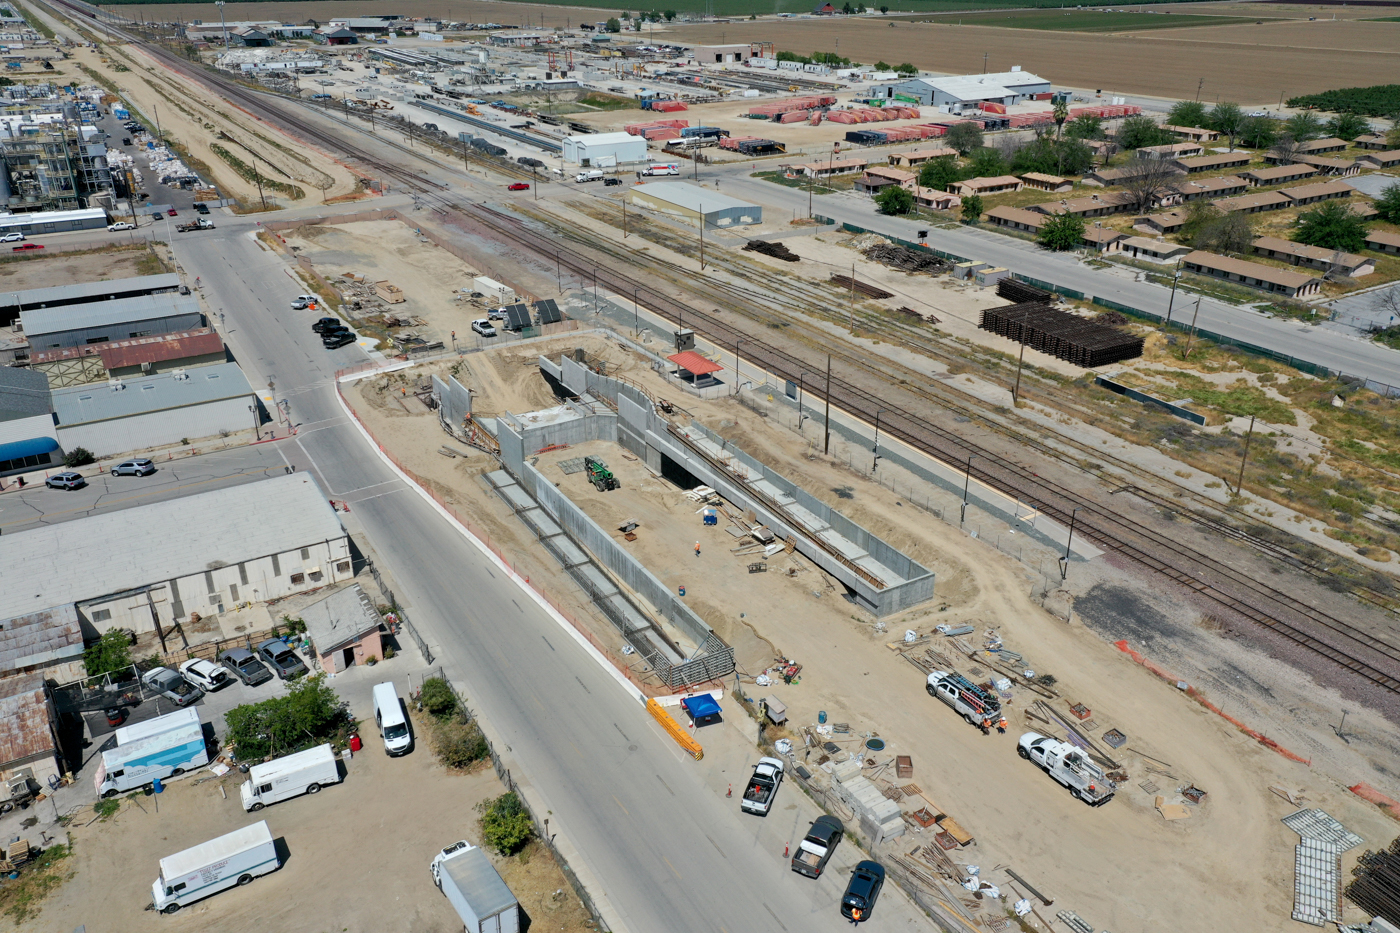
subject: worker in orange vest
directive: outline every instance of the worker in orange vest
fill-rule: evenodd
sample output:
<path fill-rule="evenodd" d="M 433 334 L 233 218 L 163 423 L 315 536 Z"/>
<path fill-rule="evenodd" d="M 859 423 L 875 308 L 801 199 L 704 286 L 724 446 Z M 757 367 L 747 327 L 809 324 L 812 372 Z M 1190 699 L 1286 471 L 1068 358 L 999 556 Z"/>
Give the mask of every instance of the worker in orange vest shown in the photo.
<path fill-rule="evenodd" d="M 1008 724 L 1007 718 L 1003 715 L 999 720 L 997 724 L 997 730 L 999 734 L 1005 734 Z"/>

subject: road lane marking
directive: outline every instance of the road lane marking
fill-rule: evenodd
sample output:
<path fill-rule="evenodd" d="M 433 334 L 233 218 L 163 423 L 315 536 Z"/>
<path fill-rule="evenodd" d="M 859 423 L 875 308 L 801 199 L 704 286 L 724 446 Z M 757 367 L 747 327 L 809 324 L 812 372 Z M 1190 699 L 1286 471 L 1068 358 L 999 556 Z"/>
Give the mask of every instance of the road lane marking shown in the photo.
<path fill-rule="evenodd" d="M 627 809 L 615 795 L 613 795 L 614 802 L 622 809 L 624 813 L 630 817 L 630 813 Z M 674 871 L 674 868 L 671 869 Z"/>
<path fill-rule="evenodd" d="M 547 638 L 542 635 L 542 639 L 546 644 L 546 645 L 550 647 L 551 651 L 555 651 L 556 650 L 552 644 L 551 644 Z"/>
<path fill-rule="evenodd" d="M 684 880 L 680 873 L 677 871 L 668 858 L 663 855 L 662 857 L 666 864 L 676 876 L 678 880 Z"/>
<path fill-rule="evenodd" d="M 782 922 L 776 913 L 765 903 L 763 904 L 765 908 L 784 931 L 788 928 Z"/>

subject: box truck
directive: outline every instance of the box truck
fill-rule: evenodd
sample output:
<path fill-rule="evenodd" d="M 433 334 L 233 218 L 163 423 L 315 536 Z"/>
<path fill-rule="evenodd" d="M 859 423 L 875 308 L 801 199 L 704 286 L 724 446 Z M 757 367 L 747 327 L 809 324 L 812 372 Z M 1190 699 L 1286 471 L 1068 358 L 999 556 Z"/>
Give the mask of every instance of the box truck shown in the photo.
<path fill-rule="evenodd" d="M 248 779 L 240 786 L 240 797 L 245 811 L 259 811 L 267 805 L 299 795 L 317 793 L 326 785 L 339 783 L 341 779 L 335 755 L 329 743 L 251 767 Z"/>
<path fill-rule="evenodd" d="M 465 841 L 459 841 L 443 849 L 433 860 L 430 867 L 435 883 L 457 911 L 468 933 L 517 933 L 520 929 L 518 901 L 496 871 L 483 851 Z"/>
<path fill-rule="evenodd" d="M 153 898 L 151 908 L 172 915 L 182 907 L 233 886 L 249 884 L 255 877 L 272 872 L 281 867 L 273 838 L 265 821 L 259 822 L 161 859 L 159 876 L 152 885 Z"/>
<path fill-rule="evenodd" d="M 93 779 L 100 797 L 112 797 L 119 793 L 151 785 L 155 780 L 175 776 L 207 764 L 209 759 L 202 726 L 196 710 L 183 710 L 116 731 L 116 748 L 103 751 Z"/>

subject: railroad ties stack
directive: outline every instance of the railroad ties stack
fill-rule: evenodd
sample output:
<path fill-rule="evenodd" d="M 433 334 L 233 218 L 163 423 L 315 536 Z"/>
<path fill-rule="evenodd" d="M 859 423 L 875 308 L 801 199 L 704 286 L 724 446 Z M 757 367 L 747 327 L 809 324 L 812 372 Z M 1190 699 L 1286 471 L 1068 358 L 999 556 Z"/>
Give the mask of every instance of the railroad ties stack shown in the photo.
<path fill-rule="evenodd" d="M 778 259 L 790 262 L 799 262 L 801 257 L 794 253 L 783 243 L 758 240 L 749 240 L 742 250 L 757 252 Z"/>
<path fill-rule="evenodd" d="M 1004 279 L 998 283 L 998 296 L 1017 302 L 1010 306 L 983 310 L 979 327 L 1085 368 L 1095 368 L 1142 356 L 1144 339 L 1095 321 L 1051 307 L 1049 293 L 1020 282 Z"/>

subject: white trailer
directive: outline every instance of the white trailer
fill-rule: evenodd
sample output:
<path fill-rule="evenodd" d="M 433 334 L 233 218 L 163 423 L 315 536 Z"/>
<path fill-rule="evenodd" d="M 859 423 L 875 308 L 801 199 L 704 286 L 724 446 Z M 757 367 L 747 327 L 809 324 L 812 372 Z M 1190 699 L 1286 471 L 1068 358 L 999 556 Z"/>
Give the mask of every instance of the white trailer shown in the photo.
<path fill-rule="evenodd" d="M 323 786 L 339 783 L 341 779 L 335 754 L 330 744 L 323 745 L 250 767 L 249 779 L 240 786 L 240 799 L 246 811 L 259 811 L 267 805 L 299 795 L 318 793 Z"/>
<path fill-rule="evenodd" d="M 520 925 L 518 901 L 496 871 L 483 851 L 465 841 L 459 841 L 443 849 L 433 860 L 430 867 L 435 883 L 457 911 L 468 933 L 519 933 Z"/>
<path fill-rule="evenodd" d="M 207 764 L 209 759 L 202 725 L 195 710 L 183 710 L 148 722 L 117 731 L 117 747 L 102 752 L 100 762 L 94 775 L 95 790 L 101 797 L 112 797 L 119 793 L 150 785 L 156 780 L 178 775 Z"/>
<path fill-rule="evenodd" d="M 151 908 L 167 914 L 175 913 L 182 907 L 233 886 L 249 884 L 255 877 L 272 872 L 281 867 L 273 838 L 265 821 L 259 822 L 161 859 L 159 876 L 152 886 L 153 899 Z"/>
<path fill-rule="evenodd" d="M 489 303 L 496 305 L 512 304 L 515 300 L 515 293 L 510 287 L 484 276 L 478 276 L 473 281 L 473 290 L 482 294 Z"/>

